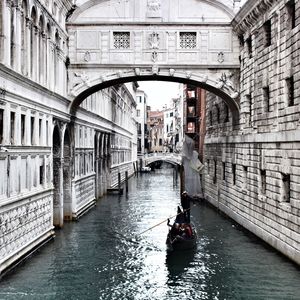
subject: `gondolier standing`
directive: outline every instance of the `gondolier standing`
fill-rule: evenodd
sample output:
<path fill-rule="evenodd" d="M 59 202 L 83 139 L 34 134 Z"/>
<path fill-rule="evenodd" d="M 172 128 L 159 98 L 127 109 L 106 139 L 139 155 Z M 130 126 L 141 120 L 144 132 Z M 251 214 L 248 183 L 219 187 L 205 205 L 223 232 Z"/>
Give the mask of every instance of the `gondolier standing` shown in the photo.
<path fill-rule="evenodd" d="M 184 215 L 185 223 L 190 223 L 190 204 L 191 198 L 186 191 L 184 191 L 181 196 L 181 205 L 184 211 Z"/>

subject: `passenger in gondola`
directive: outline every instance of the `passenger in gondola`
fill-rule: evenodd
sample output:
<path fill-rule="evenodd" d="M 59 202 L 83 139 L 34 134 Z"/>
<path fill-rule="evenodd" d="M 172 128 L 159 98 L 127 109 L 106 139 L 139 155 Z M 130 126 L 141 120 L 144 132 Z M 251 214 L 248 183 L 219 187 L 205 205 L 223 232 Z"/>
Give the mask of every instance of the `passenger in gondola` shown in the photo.
<path fill-rule="evenodd" d="M 170 219 L 168 219 L 167 225 L 172 228 L 170 230 L 171 235 L 177 235 L 179 232 L 180 226 L 181 225 L 175 222 L 172 226 L 170 223 Z"/>
<path fill-rule="evenodd" d="M 186 236 L 189 238 L 191 238 L 193 234 L 192 229 L 190 224 L 185 224 L 185 231 L 184 231 Z"/>

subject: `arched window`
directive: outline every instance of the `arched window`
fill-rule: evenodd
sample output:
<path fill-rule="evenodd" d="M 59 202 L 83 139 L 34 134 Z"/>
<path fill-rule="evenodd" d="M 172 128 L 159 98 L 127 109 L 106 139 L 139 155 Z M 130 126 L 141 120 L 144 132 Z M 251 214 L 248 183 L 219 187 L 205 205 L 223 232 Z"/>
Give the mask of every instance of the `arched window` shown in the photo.
<path fill-rule="evenodd" d="M 31 72 L 31 77 L 33 80 L 37 78 L 36 70 L 37 60 L 37 42 L 35 30 L 37 20 L 37 16 L 35 8 L 33 7 L 31 14 L 31 19 L 32 25 L 31 23 L 30 38 L 30 50 Z"/>
<path fill-rule="evenodd" d="M 58 31 L 56 31 L 55 36 L 55 49 L 54 66 L 54 76 L 55 84 L 54 88 L 57 92 L 58 85 L 60 84 L 59 73 L 59 45 L 60 39 Z"/>
<path fill-rule="evenodd" d="M 16 10 L 13 4 L 12 3 L 11 12 L 11 34 L 10 45 L 11 51 L 10 64 L 13 69 L 14 67 L 15 62 L 16 48 L 16 30 L 15 25 L 16 19 Z"/>
<path fill-rule="evenodd" d="M 50 81 L 51 80 L 50 71 L 52 68 L 50 67 L 51 55 L 50 43 L 51 37 L 51 27 L 49 23 L 47 23 L 46 30 L 46 58 L 45 75 L 45 81 L 48 87 L 49 87 Z"/>
<path fill-rule="evenodd" d="M 22 7 L 21 26 L 21 71 L 23 75 L 27 75 L 28 70 L 27 59 L 27 54 L 29 44 L 28 46 L 27 44 L 27 35 L 26 20 L 28 11 L 26 10 L 28 9 L 27 2 L 28 1 L 24 0 L 22 2 Z"/>
<path fill-rule="evenodd" d="M 39 71 L 39 81 L 42 85 L 44 83 L 44 79 L 45 61 L 45 54 L 44 35 L 44 21 L 43 16 L 40 16 L 39 23 L 39 27 L 40 33 L 38 37 L 39 49 L 39 57 L 38 61 Z"/>

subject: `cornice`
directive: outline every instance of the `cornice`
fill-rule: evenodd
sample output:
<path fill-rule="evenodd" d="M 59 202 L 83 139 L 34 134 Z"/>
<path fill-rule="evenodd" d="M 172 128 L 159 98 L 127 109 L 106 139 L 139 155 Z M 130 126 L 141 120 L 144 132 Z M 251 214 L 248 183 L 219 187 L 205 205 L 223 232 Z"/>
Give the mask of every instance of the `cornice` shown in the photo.
<path fill-rule="evenodd" d="M 244 34 L 249 28 L 253 27 L 257 24 L 257 20 L 264 14 L 272 7 L 274 3 L 278 2 L 278 0 L 248 0 L 232 21 L 232 25 L 234 30 L 239 34 Z"/>

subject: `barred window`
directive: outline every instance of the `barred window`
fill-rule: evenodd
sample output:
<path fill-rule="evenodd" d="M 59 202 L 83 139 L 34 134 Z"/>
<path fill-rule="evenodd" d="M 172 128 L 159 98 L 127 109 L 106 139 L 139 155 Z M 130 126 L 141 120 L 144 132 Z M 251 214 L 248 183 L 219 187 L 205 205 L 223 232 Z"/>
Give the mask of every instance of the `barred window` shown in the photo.
<path fill-rule="evenodd" d="M 115 49 L 129 49 L 130 47 L 130 32 L 113 32 L 113 45 Z"/>
<path fill-rule="evenodd" d="M 195 49 L 197 45 L 196 38 L 197 37 L 196 32 L 180 32 L 180 48 L 183 49 Z"/>

